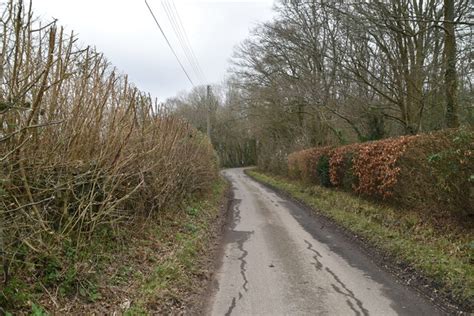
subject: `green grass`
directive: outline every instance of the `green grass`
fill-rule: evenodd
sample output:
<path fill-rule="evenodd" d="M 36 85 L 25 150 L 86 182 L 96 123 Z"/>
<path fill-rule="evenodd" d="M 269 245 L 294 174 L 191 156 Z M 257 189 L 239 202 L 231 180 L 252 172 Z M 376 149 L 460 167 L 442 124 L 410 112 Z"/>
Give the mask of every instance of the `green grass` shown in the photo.
<path fill-rule="evenodd" d="M 452 225 L 445 227 L 433 224 L 430 220 L 415 211 L 398 209 L 377 204 L 363 199 L 348 193 L 316 186 L 309 186 L 297 181 L 293 181 L 286 178 L 265 174 L 257 170 L 247 170 L 248 174 L 257 180 L 277 188 L 310 206 L 318 212 L 331 219 L 380 249 L 390 254 L 397 261 L 407 263 L 435 281 L 444 292 L 451 294 L 454 299 L 466 307 L 472 310 L 474 303 L 474 285 L 473 244 L 474 236 L 472 232 Z"/>

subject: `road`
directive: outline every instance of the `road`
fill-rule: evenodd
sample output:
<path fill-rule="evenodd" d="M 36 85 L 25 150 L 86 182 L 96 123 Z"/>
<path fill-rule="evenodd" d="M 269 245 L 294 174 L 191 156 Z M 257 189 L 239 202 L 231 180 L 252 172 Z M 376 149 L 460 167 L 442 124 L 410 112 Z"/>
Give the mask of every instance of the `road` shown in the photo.
<path fill-rule="evenodd" d="M 232 182 L 234 194 L 233 220 L 224 238 L 225 242 L 221 265 L 215 277 L 215 290 L 208 305 L 207 314 L 214 315 L 412 315 L 442 315 L 440 311 L 414 291 L 398 283 L 395 277 L 381 269 L 349 240 L 334 229 L 324 227 L 318 220 L 296 204 L 280 196 L 276 193 L 251 179 L 240 168 L 224 170 L 224 176 Z"/>

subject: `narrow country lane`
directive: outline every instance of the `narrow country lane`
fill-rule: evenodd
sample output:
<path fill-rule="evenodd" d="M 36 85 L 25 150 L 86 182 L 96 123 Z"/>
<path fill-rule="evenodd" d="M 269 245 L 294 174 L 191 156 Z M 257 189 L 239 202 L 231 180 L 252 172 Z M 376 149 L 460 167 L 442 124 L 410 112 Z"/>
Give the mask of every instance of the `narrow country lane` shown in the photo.
<path fill-rule="evenodd" d="M 398 283 L 392 275 L 380 269 L 361 251 L 339 233 L 325 227 L 298 205 L 281 197 L 271 190 L 254 181 L 243 173 L 244 168 L 224 170 L 224 174 L 232 183 L 234 192 L 233 221 L 225 236 L 224 254 L 220 268 L 216 275 L 216 287 L 209 304 L 207 313 L 213 315 L 426 315 L 442 315 L 440 311 L 414 291 Z"/>

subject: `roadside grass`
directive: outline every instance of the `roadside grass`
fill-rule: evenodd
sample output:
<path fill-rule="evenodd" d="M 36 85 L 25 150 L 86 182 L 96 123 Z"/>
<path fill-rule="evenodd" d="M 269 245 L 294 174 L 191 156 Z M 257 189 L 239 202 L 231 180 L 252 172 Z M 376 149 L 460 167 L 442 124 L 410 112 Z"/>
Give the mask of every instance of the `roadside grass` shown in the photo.
<path fill-rule="evenodd" d="M 14 276 L 6 287 L 0 287 L 0 314 L 23 314 L 38 315 L 61 314 L 110 314 L 141 315 L 178 313 L 193 306 L 198 295 L 202 292 L 202 286 L 209 277 L 208 269 L 212 262 L 212 243 L 215 238 L 224 194 L 229 186 L 223 179 L 218 179 L 208 195 L 190 199 L 181 209 L 165 211 L 152 218 L 143 218 L 130 223 L 127 227 L 115 232 L 109 227 L 105 227 L 92 237 L 87 248 L 77 251 L 74 246 L 65 243 L 61 252 L 51 256 L 45 255 L 44 262 L 28 267 L 23 267 L 20 274 Z"/>
<path fill-rule="evenodd" d="M 141 276 L 137 299 L 125 315 L 134 315 L 142 313 L 178 313 L 187 307 L 192 299 L 189 295 L 198 295 L 202 288 L 202 281 L 210 278 L 209 269 L 213 259 L 209 257 L 212 250 L 210 246 L 214 230 L 213 226 L 219 213 L 223 194 L 227 185 L 223 179 L 213 188 L 213 192 L 208 199 L 193 201 L 185 208 L 185 212 L 181 212 L 178 218 L 172 216 L 165 218 L 157 235 L 162 242 L 165 249 L 165 255 L 161 257 L 151 270 L 149 274 Z"/>
<path fill-rule="evenodd" d="M 451 222 L 439 223 L 428 217 L 413 210 L 399 209 L 375 203 L 342 191 L 316 186 L 311 186 L 279 176 L 269 175 L 257 170 L 253 169 L 245 171 L 253 178 L 283 191 L 306 204 L 319 213 L 331 219 L 380 250 L 387 254 L 399 264 L 407 264 L 409 268 L 413 268 L 432 280 L 435 288 L 452 298 L 464 308 L 472 311 L 474 306 L 474 235 L 473 230 Z"/>

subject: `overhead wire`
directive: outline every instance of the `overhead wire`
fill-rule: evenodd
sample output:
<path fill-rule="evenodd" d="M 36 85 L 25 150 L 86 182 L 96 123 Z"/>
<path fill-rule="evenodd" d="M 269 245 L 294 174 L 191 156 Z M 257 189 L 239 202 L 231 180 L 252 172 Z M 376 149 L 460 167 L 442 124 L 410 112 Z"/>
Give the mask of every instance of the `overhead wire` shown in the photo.
<path fill-rule="evenodd" d="M 193 49 L 191 45 L 186 31 L 182 22 L 182 20 L 178 10 L 177 9 L 174 1 L 172 0 L 171 2 L 173 6 L 175 12 L 180 26 L 184 34 L 185 40 L 191 52 L 191 54 L 194 60 L 197 65 L 199 71 L 203 78 L 207 81 L 206 77 L 197 59 Z"/>
<path fill-rule="evenodd" d="M 195 57 L 193 57 L 194 53 L 190 44 L 186 40 L 187 35 L 182 24 L 180 26 L 179 19 L 179 14 L 177 11 L 176 6 L 172 7 L 168 1 L 162 1 L 162 5 L 165 10 L 176 36 L 183 51 L 197 78 L 202 82 L 206 81 L 205 80 L 199 65 Z"/>
<path fill-rule="evenodd" d="M 188 62 L 192 69 L 196 78 L 200 81 L 202 81 L 199 71 L 196 64 L 193 60 L 189 48 L 185 44 L 184 37 L 178 25 L 177 18 L 172 11 L 171 7 L 167 1 L 161 1 L 162 6 L 170 23 L 170 24 L 175 35 L 178 40 L 178 44 L 183 52 L 185 58 Z"/>
<path fill-rule="evenodd" d="M 190 43 L 189 38 L 185 29 L 180 15 L 173 0 L 171 3 L 167 0 L 162 0 L 162 5 L 167 15 L 174 32 L 185 55 L 189 63 L 193 69 L 197 78 L 203 83 L 207 81 L 206 77 L 204 74 L 192 47 Z"/>
<path fill-rule="evenodd" d="M 194 87 L 194 84 L 192 80 L 179 58 L 167 37 L 164 31 L 158 21 L 152 9 L 148 3 L 147 0 L 144 0 L 146 5 L 156 24 L 159 29 L 165 40 L 180 66 L 182 70 L 193 87 Z"/>

